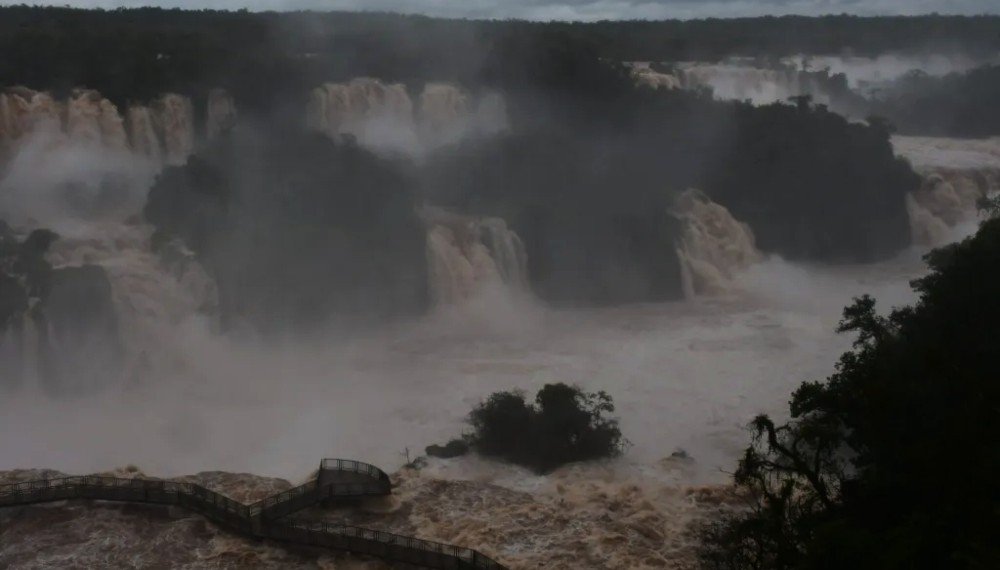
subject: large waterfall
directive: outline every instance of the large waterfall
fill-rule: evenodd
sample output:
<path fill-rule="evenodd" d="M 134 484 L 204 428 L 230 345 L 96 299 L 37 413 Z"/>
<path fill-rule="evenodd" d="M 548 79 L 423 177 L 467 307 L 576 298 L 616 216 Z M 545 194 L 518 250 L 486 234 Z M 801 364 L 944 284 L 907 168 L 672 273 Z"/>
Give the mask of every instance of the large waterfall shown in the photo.
<path fill-rule="evenodd" d="M 910 219 L 912 240 L 915 245 L 926 246 L 939 246 L 954 240 L 958 227 L 977 220 L 977 204 L 981 199 L 1000 191 L 1000 170 L 992 169 L 974 169 L 970 170 L 937 168 L 924 172 L 924 180 L 920 189 L 906 197 L 906 206 Z"/>
<path fill-rule="evenodd" d="M 811 95 L 817 103 L 830 104 L 830 98 L 811 76 L 792 67 L 776 68 L 762 68 L 738 60 L 718 63 L 690 62 L 681 62 L 674 64 L 668 73 L 654 70 L 649 62 L 632 62 L 628 64 L 637 84 L 657 89 L 711 89 L 717 99 L 747 101 L 760 105 L 786 100 L 791 97 L 804 94 Z"/>
<path fill-rule="evenodd" d="M 0 383 L 0 387 L 23 384 L 44 386 L 58 394 L 97 390 L 125 382 L 139 382 L 149 367 L 169 368 L 178 366 L 181 355 L 170 350 L 176 327 L 185 320 L 214 314 L 217 297 L 215 285 L 189 253 L 171 243 L 168 255 L 158 255 L 150 249 L 151 228 L 140 223 L 96 222 L 76 225 L 76 235 L 62 235 L 53 242 L 45 258 L 51 266 L 54 283 L 65 282 L 64 291 L 52 289 L 45 300 L 34 298 L 28 311 L 15 317 L 3 335 L 0 357 L 7 363 L 17 363 L 18 372 Z"/>
<path fill-rule="evenodd" d="M 70 145 L 97 148 L 115 152 L 129 151 L 156 164 L 182 164 L 194 150 L 198 139 L 193 103 L 188 97 L 174 93 L 167 93 L 145 104 L 130 104 L 123 115 L 116 105 L 96 91 L 88 89 L 74 89 L 65 101 L 58 101 L 48 94 L 21 87 L 13 87 L 0 92 L 0 163 L 7 162 L 19 149 L 38 143 L 34 140 L 43 136 L 46 146 Z M 208 92 L 205 121 L 205 136 L 211 138 L 235 124 L 237 114 L 234 99 L 224 90 L 214 89 Z"/>
<path fill-rule="evenodd" d="M 311 92 L 306 112 L 306 120 L 309 127 L 331 135 L 350 134 L 367 146 L 403 151 L 407 151 L 417 145 L 413 124 L 413 104 L 403 84 L 387 84 L 375 78 L 355 78 L 346 83 L 326 83 Z"/>
<path fill-rule="evenodd" d="M 154 116 L 154 122 L 164 143 L 164 159 L 169 164 L 182 164 L 194 150 L 195 133 L 193 105 L 188 98 L 175 94 L 165 94 L 153 103 Z"/>
<path fill-rule="evenodd" d="M 46 93 L 37 92 L 23 88 L 12 88 L 0 94 L 0 144 L 9 151 L 14 149 L 18 141 L 28 138 L 32 133 L 39 131 L 62 131 L 62 124 L 63 106 Z"/>
<path fill-rule="evenodd" d="M 206 138 L 211 139 L 232 128 L 236 123 L 238 115 L 235 102 L 230 94 L 226 91 L 222 89 L 214 89 L 209 92 L 207 103 L 206 126 Z"/>
<path fill-rule="evenodd" d="M 691 189 L 680 194 L 675 201 L 674 214 L 682 223 L 682 233 L 678 245 L 677 254 L 681 263 L 684 293 L 686 297 L 722 295 L 731 292 L 736 274 L 763 258 L 756 247 L 753 233 L 749 226 L 735 219 L 725 207 L 712 201 L 700 191 Z"/>
<path fill-rule="evenodd" d="M 67 108 L 66 133 L 73 142 L 97 145 L 114 150 L 123 150 L 127 148 L 128 143 L 123 120 L 115 105 L 93 90 L 75 90 L 68 101 Z"/>
<path fill-rule="evenodd" d="M 111 385 L 169 351 L 164 330 L 214 304 L 214 285 L 188 253 L 168 243 L 158 255 L 151 250 L 152 229 L 137 219 L 153 177 L 163 163 L 181 164 L 194 149 L 194 108 L 187 98 L 174 94 L 163 95 L 148 106 L 131 105 L 123 118 L 116 106 L 94 90 L 74 89 L 64 102 L 45 94 L 17 87 L 0 93 L 0 216 L 14 228 L 5 230 L 0 256 L 17 262 L 24 282 L 32 274 L 50 284 L 32 292 L 27 304 L 4 327 L 1 351 L 5 363 L 14 363 L 8 385 L 26 383 L 65 395 Z M 57 236 L 43 257 L 25 257 L 23 243 L 35 228 L 51 228 Z M 4 273 L 15 276 L 19 271 L 5 265 Z M 26 272 L 24 259 L 32 259 L 32 270 Z"/>
<path fill-rule="evenodd" d="M 306 113 L 306 123 L 311 128 L 334 136 L 346 134 L 354 136 L 360 143 L 377 150 L 395 151 L 417 156 L 425 150 L 456 142 L 469 135 L 494 133 L 506 128 L 506 112 L 502 97 L 495 93 L 485 93 L 477 97 L 454 84 L 435 82 L 425 84 L 415 106 L 404 84 L 388 84 L 374 78 L 356 78 L 344 83 L 326 83 L 311 92 Z"/>
<path fill-rule="evenodd" d="M 916 246 L 929 247 L 941 245 L 968 235 L 978 218 L 977 203 L 981 198 L 1000 192 L 1000 139 L 960 139 L 895 136 L 892 143 L 896 152 L 907 159 L 923 178 L 922 186 L 906 198 L 906 207 L 910 220 L 912 241 Z"/>
<path fill-rule="evenodd" d="M 132 150 L 139 156 L 144 157 L 158 163 L 162 160 L 163 154 L 162 144 L 154 126 L 153 112 L 147 106 L 135 105 L 128 108 L 127 119 Z"/>
<path fill-rule="evenodd" d="M 427 252 L 429 271 L 430 289 L 434 302 L 440 305 L 462 303 L 492 288 L 504 288 L 514 292 L 524 292 L 528 289 L 527 258 L 523 244 L 517 234 L 508 228 L 504 220 L 497 218 L 476 218 L 425 207 L 421 214 L 427 228 Z"/>

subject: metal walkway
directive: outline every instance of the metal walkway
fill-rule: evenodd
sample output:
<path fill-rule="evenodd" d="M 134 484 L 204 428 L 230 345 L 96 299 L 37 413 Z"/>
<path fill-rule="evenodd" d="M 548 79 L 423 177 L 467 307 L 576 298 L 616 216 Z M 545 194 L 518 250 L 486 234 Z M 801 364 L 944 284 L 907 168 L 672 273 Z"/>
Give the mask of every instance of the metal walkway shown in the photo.
<path fill-rule="evenodd" d="M 507 570 L 504 566 L 474 550 L 370 529 L 287 518 L 291 514 L 323 501 L 389 495 L 392 489 L 389 477 L 377 467 L 357 461 L 324 458 L 314 480 L 251 504 L 245 504 L 196 484 L 136 478 L 132 479 L 96 476 L 75 476 L 0 485 L 0 508 L 66 500 L 81 499 L 133 502 L 184 507 L 236 532 L 252 537 L 344 551 L 377 557 L 390 561 L 437 569 L 486 569 Z"/>

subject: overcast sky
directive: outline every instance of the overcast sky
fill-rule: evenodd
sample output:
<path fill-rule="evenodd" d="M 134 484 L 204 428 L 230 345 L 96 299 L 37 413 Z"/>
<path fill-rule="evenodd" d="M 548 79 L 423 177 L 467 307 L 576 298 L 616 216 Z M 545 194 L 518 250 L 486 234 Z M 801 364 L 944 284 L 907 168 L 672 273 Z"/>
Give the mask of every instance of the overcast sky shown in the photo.
<path fill-rule="evenodd" d="M 1000 14 L 1000 0 L 203 0 L 58 0 L 54 2 L 37 2 L 43 4 L 109 8 L 154 5 L 167 7 L 268 10 L 314 9 L 319 10 L 376 10 L 424 14 L 447 17 L 488 18 L 519 18 L 537 20 L 653 19 L 804 14 L 809 15 L 849 13 L 863 15 L 907 15 L 937 12 L 945 14 Z M 30 0 L 0 0 L 0 5 L 34 3 Z"/>

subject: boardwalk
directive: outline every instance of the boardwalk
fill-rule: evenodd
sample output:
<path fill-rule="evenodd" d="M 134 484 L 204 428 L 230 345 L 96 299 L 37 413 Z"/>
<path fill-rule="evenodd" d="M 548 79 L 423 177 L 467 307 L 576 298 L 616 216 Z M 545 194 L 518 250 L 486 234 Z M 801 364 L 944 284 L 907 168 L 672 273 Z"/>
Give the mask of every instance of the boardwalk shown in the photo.
<path fill-rule="evenodd" d="M 377 467 L 356 461 L 333 459 L 324 459 L 314 480 L 251 504 L 244 504 L 196 484 L 137 478 L 133 479 L 95 476 L 81 476 L 36 480 L 0 486 L 0 508 L 76 499 L 120 501 L 179 506 L 198 513 L 226 528 L 250 537 L 325 548 L 378 557 L 390 561 L 437 569 L 506 569 L 502 565 L 473 550 L 370 529 L 294 519 L 288 516 L 322 501 L 387 495 L 392 492 L 389 477 Z"/>

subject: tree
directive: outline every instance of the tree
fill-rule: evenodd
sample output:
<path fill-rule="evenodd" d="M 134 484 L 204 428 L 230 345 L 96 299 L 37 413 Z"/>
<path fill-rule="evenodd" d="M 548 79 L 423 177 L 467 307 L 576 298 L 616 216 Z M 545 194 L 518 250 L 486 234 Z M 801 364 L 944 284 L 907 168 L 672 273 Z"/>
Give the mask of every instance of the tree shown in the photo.
<path fill-rule="evenodd" d="M 994 482 L 1000 467 L 1000 383 L 998 379 L 1000 348 L 995 341 L 1000 315 L 1000 219 L 985 222 L 975 237 L 928 254 L 929 275 L 914 282 L 920 301 L 882 316 L 876 312 L 874 299 L 865 295 L 846 309 L 839 330 L 857 334 L 853 349 L 842 356 L 835 372 L 826 382 L 806 382 L 792 396 L 789 422 L 779 425 L 765 415 L 751 423 L 752 442 L 736 470 L 735 483 L 750 500 L 749 509 L 706 527 L 702 552 L 707 567 L 718 568 L 996 568 L 1000 562 L 1000 552 L 995 533 L 1000 526 L 1000 492 Z"/>
<path fill-rule="evenodd" d="M 627 444 L 619 429 L 617 420 L 606 416 L 614 412 L 613 400 L 606 392 L 586 393 L 577 387 L 559 383 L 546 385 L 537 393 L 534 404 L 526 403 L 523 392 L 498 392 L 493 394 L 470 413 L 469 418 L 473 431 L 467 438 L 468 443 L 479 453 L 523 465 L 543 473 L 568 463 L 616 456 L 622 452 Z"/>

